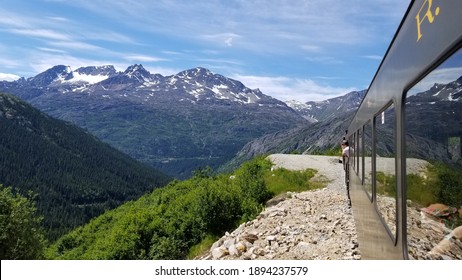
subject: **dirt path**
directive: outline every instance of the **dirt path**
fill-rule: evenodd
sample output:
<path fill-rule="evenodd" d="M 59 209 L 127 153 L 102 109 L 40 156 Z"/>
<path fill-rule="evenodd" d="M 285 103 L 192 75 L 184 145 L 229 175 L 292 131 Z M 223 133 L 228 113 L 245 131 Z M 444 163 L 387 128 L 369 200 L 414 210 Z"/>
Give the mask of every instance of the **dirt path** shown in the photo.
<path fill-rule="evenodd" d="M 343 165 L 338 162 L 339 158 L 334 156 L 301 155 L 279 154 L 273 154 L 268 157 L 275 165 L 273 166 L 276 168 L 284 168 L 290 170 L 304 170 L 308 168 L 314 169 L 318 171 L 318 176 L 324 176 L 330 181 L 328 188 L 340 191 L 344 191 L 345 187 L 343 183 L 344 181 Z"/>

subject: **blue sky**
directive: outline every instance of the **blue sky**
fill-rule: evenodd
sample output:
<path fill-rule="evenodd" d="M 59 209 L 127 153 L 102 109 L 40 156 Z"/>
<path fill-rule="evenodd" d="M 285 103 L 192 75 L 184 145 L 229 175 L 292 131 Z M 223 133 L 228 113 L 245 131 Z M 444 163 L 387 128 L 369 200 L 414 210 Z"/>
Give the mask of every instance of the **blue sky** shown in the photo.
<path fill-rule="evenodd" d="M 168 75 L 199 66 L 207 68 L 215 73 L 239 80 L 251 88 L 259 88 L 263 93 L 284 101 L 293 99 L 305 102 L 323 100 L 368 87 L 390 43 L 409 4 L 410 0 L 263 0 L 155 0 L 0 0 L 0 80 L 11 80 L 18 76 L 31 77 L 55 65 L 69 65 L 73 69 L 83 66 L 113 65 L 121 72 L 134 63 L 141 64 L 152 73 Z"/>

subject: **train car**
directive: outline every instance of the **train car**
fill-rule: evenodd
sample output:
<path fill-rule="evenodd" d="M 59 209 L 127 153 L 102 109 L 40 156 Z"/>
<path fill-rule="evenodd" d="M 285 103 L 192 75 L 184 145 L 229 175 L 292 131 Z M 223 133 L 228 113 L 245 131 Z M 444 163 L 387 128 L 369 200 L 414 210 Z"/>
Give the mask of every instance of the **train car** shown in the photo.
<path fill-rule="evenodd" d="M 462 0 L 419 0 L 412 1 L 347 131 L 346 138 L 350 145 L 349 171 L 349 189 L 362 259 L 461 259 L 462 215 L 462 32 Z"/>

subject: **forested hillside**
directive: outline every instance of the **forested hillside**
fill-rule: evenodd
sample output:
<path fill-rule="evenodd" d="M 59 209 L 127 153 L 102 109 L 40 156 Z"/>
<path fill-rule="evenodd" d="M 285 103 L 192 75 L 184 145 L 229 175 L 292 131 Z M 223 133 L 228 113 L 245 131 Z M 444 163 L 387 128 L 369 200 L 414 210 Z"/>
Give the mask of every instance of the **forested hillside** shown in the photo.
<path fill-rule="evenodd" d="M 36 194 L 38 213 L 44 216 L 44 226 L 51 241 L 75 227 L 84 224 L 94 217 L 129 200 L 138 198 L 146 192 L 165 185 L 170 181 L 170 177 L 140 163 L 102 142 L 82 129 L 63 121 L 57 120 L 44 114 L 17 98 L 10 95 L 0 94 L 0 183 L 6 187 L 12 186 L 13 190 L 25 194 L 30 190 Z"/>

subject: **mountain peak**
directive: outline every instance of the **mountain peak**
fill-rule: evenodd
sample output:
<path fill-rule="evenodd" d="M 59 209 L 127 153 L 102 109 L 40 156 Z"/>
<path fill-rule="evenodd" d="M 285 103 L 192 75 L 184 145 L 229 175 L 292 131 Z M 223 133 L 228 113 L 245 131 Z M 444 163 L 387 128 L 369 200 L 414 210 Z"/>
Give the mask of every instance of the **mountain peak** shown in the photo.
<path fill-rule="evenodd" d="M 93 75 L 91 76 L 100 75 L 111 76 L 116 74 L 117 72 L 113 65 L 104 65 L 102 66 L 93 66 L 81 67 L 74 71 L 74 73 L 77 73 L 83 75 Z"/>
<path fill-rule="evenodd" d="M 336 97 L 322 101 L 311 101 L 304 103 L 294 100 L 285 102 L 287 105 L 299 113 L 303 117 L 311 122 L 317 122 L 321 119 L 325 119 L 329 117 L 334 116 L 338 114 L 338 112 L 350 112 L 356 110 L 360 104 L 367 90 L 362 90 L 360 91 L 353 91 L 342 96 Z"/>
<path fill-rule="evenodd" d="M 45 87 L 49 85 L 54 81 L 60 79 L 64 80 L 68 79 L 71 75 L 72 72 L 70 66 L 61 65 L 57 65 L 41 73 L 30 79 L 30 82 L 36 86 L 41 87 Z"/>
<path fill-rule="evenodd" d="M 135 64 L 130 66 L 123 72 L 126 74 L 131 74 L 137 72 L 149 72 L 141 65 L 143 64 Z"/>
<path fill-rule="evenodd" d="M 195 68 L 194 68 L 182 71 L 175 75 L 176 76 L 180 78 L 187 79 L 192 79 L 200 77 L 204 77 L 213 76 L 214 74 L 209 70 L 205 68 L 201 67 L 197 67 Z"/>
<path fill-rule="evenodd" d="M 144 68 L 141 64 L 135 64 L 130 66 L 124 71 L 123 75 L 130 77 L 128 78 L 133 78 L 143 83 L 144 82 L 149 82 L 152 80 L 151 73 Z"/>

